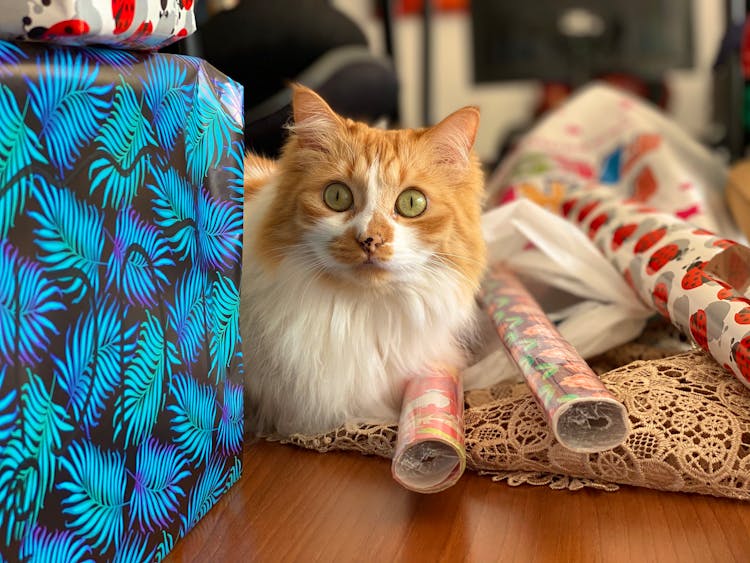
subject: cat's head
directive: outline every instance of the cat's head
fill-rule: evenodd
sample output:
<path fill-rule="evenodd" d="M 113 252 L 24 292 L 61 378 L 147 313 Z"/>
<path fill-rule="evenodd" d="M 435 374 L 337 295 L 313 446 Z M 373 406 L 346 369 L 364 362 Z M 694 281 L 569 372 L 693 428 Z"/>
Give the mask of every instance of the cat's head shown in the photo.
<path fill-rule="evenodd" d="M 418 283 L 427 286 L 451 279 L 469 295 L 478 287 L 485 263 L 485 247 L 480 228 L 483 179 L 480 165 L 472 150 L 479 122 L 478 108 L 469 107 L 458 110 L 433 127 L 419 130 L 382 130 L 339 116 L 316 93 L 302 86 L 295 86 L 293 96 L 294 123 L 276 170 L 277 193 L 261 234 L 261 251 L 270 262 L 291 260 L 325 282 L 383 289 Z"/>

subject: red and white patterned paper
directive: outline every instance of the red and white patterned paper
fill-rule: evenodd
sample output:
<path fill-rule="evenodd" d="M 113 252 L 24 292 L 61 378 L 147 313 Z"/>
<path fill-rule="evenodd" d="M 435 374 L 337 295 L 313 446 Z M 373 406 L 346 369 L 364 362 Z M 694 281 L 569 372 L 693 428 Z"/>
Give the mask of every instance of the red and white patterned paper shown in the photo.
<path fill-rule="evenodd" d="M 643 303 L 663 315 L 745 384 L 750 386 L 750 299 L 747 294 L 750 274 L 750 248 L 727 238 L 738 233 L 729 216 L 722 196 L 727 177 L 726 167 L 664 115 L 631 95 L 597 84 L 586 89 L 535 127 L 494 175 L 491 183 L 501 203 L 525 197 L 564 217 L 586 234 L 632 287 Z"/>
<path fill-rule="evenodd" d="M 741 382 L 750 387 L 750 298 L 746 295 L 750 281 L 750 248 L 690 224 L 668 213 L 662 213 L 637 203 L 624 201 L 606 187 L 571 193 L 562 203 L 562 214 L 582 230 L 623 275 L 645 304 L 652 307 L 677 327 L 697 345 L 707 351 L 723 366 L 734 373 Z"/>
<path fill-rule="evenodd" d="M 0 13 L 0 39 L 30 41 L 38 41 L 71 45 L 101 44 L 126 49 L 157 49 L 187 36 L 195 31 L 194 0 L 17 0 L 12 2 L 5 2 Z"/>

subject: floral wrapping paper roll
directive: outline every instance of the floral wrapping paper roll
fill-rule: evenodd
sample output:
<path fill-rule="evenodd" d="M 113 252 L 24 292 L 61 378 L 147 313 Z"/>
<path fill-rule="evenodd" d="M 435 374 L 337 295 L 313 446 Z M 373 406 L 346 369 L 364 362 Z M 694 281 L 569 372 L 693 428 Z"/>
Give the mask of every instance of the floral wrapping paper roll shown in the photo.
<path fill-rule="evenodd" d="M 410 381 L 405 389 L 396 445 L 392 463 L 393 478 L 407 489 L 423 493 L 435 493 L 446 489 L 455 484 L 464 472 L 466 461 L 463 421 L 463 392 L 460 378 L 456 370 L 438 369 L 431 373 L 417 377 Z"/>
<path fill-rule="evenodd" d="M 490 271 L 484 283 L 480 300 L 495 324 L 504 345 L 519 368 L 537 401 L 543 410 L 558 443 L 575 452 L 597 452 L 614 448 L 624 442 L 630 430 L 626 409 L 605 387 L 570 343 L 561 336 L 536 302 L 512 272 L 501 265 L 496 265 Z"/>
<path fill-rule="evenodd" d="M 562 203 L 562 214 L 585 233 L 622 274 L 643 302 L 665 317 L 747 386 L 750 386 L 750 300 L 747 295 L 750 278 L 750 248 L 694 226 L 670 214 L 658 212 L 637 202 L 624 201 L 609 189 L 600 187 L 572 192 Z"/>

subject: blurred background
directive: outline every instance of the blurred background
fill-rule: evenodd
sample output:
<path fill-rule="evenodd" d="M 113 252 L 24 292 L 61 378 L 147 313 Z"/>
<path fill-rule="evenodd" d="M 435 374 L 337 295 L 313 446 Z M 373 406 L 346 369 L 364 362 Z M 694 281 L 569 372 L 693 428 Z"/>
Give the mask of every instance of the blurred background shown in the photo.
<path fill-rule="evenodd" d="M 742 52 L 747 0 L 536 0 L 524 3 L 513 0 L 245 0 L 212 0 L 199 4 L 199 33 L 189 47 L 246 87 L 247 140 L 251 148 L 273 156 L 283 140 L 283 124 L 289 117 L 289 97 L 283 86 L 285 80 L 298 80 L 321 92 L 338 112 L 374 122 L 385 117 L 391 126 L 418 127 L 431 124 L 463 105 L 478 105 L 483 113 L 476 148 L 483 161 L 490 166 L 497 162 L 517 137 L 579 86 L 598 78 L 632 91 L 661 107 L 691 134 L 732 160 L 744 156 L 747 124 Z"/>

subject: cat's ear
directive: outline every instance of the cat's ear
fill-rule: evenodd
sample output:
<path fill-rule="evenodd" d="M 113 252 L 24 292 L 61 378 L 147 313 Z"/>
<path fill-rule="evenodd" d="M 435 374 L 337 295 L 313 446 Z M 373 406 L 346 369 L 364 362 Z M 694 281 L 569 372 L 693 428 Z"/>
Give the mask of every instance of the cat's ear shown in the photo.
<path fill-rule="evenodd" d="M 467 164 L 475 141 L 479 123 L 479 109 L 473 105 L 458 110 L 451 114 L 436 125 L 427 130 L 426 134 L 438 162 L 446 164 L 457 165 Z"/>
<path fill-rule="evenodd" d="M 312 90 L 299 84 L 292 84 L 293 95 L 292 102 L 294 124 L 292 128 L 302 146 L 315 149 L 325 148 L 330 137 L 336 134 L 342 125 L 341 119 L 319 95 Z"/>

